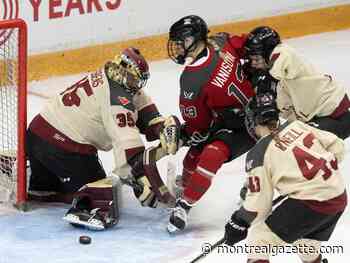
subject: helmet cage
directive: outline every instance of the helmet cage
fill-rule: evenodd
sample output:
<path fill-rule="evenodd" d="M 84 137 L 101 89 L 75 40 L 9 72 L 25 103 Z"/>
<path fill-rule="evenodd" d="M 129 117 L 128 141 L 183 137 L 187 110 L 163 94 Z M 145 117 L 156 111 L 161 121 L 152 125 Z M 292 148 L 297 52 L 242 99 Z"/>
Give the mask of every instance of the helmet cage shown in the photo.
<path fill-rule="evenodd" d="M 167 46 L 168 52 L 169 57 L 175 62 L 179 64 L 184 64 L 189 52 L 193 51 L 195 49 L 196 45 L 195 37 L 192 36 L 188 36 L 183 39 L 173 40 L 169 39 L 168 42 Z"/>
<path fill-rule="evenodd" d="M 205 41 L 207 37 L 209 31 L 207 25 L 203 19 L 199 17 L 194 15 L 190 15 L 180 19 L 171 26 L 167 46 L 168 56 L 175 62 L 179 64 L 184 64 L 186 58 L 191 51 L 195 50 L 199 41 L 203 40 Z"/>
<path fill-rule="evenodd" d="M 255 132 L 255 127 L 258 125 L 265 125 L 272 121 L 279 121 L 279 111 L 275 100 L 273 95 L 269 93 L 265 93 L 263 94 L 259 94 L 250 100 L 245 109 L 245 125 L 248 132 L 254 139 L 257 139 L 258 137 Z"/>
<path fill-rule="evenodd" d="M 116 57 L 114 61 L 117 65 L 117 74 L 114 74 L 114 80 L 123 85 L 126 91 L 133 95 L 137 93 L 141 89 L 146 86 L 148 80 L 150 76 L 148 65 L 144 58 L 137 49 L 133 48 L 129 48 L 125 50 L 120 55 Z"/>

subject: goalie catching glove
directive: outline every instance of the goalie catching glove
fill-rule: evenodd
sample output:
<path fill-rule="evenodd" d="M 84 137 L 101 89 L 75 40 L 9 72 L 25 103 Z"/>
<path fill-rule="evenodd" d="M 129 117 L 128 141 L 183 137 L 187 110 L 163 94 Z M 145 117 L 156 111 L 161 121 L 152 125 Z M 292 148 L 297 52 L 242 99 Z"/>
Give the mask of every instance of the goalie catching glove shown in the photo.
<path fill-rule="evenodd" d="M 181 146 L 182 145 L 181 138 L 181 126 L 180 122 L 177 117 L 172 115 L 164 120 L 164 126 L 160 133 L 160 139 L 161 145 L 164 151 L 168 154 L 176 154 L 176 153 Z"/>
<path fill-rule="evenodd" d="M 162 148 L 167 154 L 175 154 L 181 146 L 198 146 L 204 143 L 208 140 L 210 136 L 210 132 L 202 132 L 196 131 L 191 134 L 193 135 L 188 135 L 185 130 L 185 124 L 180 124 L 180 122 L 176 116 L 169 116 L 164 122 L 164 126 L 160 133 L 160 140 Z"/>

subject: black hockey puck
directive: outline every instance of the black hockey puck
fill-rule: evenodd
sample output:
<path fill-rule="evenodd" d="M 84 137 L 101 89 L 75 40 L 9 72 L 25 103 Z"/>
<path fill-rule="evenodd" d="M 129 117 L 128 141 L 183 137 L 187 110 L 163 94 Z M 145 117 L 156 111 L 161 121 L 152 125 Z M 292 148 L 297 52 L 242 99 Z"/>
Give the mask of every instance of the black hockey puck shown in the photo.
<path fill-rule="evenodd" d="M 79 238 L 79 242 L 82 244 L 90 244 L 91 242 L 91 238 L 88 236 L 80 236 Z"/>

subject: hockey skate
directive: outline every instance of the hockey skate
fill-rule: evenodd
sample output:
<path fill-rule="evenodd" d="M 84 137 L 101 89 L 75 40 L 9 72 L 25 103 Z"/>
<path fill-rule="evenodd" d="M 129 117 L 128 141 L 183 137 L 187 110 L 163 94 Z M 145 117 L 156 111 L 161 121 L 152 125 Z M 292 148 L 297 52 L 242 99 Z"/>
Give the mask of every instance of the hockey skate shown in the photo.
<path fill-rule="evenodd" d="M 176 203 L 176 205 L 173 209 L 170 216 L 169 221 L 167 228 L 167 231 L 172 234 L 176 233 L 180 231 L 184 230 L 187 224 L 187 218 L 189 211 L 192 207 L 188 202 L 183 199 L 178 199 Z"/>

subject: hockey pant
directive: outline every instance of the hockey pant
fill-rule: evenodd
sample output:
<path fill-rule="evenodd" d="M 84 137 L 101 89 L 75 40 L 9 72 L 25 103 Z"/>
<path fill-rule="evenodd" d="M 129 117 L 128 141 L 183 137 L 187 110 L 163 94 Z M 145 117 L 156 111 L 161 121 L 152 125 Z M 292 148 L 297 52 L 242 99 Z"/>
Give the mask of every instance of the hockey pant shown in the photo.
<path fill-rule="evenodd" d="M 187 153 L 184 159 L 183 164 L 183 168 L 182 183 L 184 188 L 183 197 L 185 200 L 192 204 L 198 201 L 205 193 L 209 189 L 213 177 L 225 161 L 229 159 L 230 154 L 230 150 L 228 146 L 221 141 L 217 140 L 207 145 L 201 150 L 195 147 L 191 147 Z"/>
<path fill-rule="evenodd" d="M 300 200 L 288 198 L 272 212 L 265 221 L 252 225 L 249 231 L 246 244 L 249 246 L 254 246 L 268 248 L 277 248 L 283 246 L 292 245 L 298 248 L 302 248 L 297 250 L 299 256 L 303 262 L 320 262 L 320 249 L 322 241 L 328 241 L 333 232 L 338 221 L 343 212 L 342 211 L 331 214 L 322 214 L 313 210 L 302 203 Z M 264 249 L 259 249 L 260 253 L 255 253 L 257 249 L 252 249 L 248 256 L 251 262 L 255 262 L 255 260 L 268 260 L 271 254 L 284 252 Z"/>

